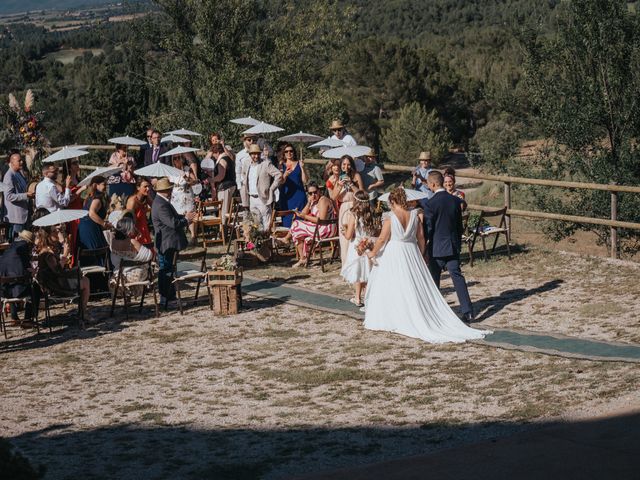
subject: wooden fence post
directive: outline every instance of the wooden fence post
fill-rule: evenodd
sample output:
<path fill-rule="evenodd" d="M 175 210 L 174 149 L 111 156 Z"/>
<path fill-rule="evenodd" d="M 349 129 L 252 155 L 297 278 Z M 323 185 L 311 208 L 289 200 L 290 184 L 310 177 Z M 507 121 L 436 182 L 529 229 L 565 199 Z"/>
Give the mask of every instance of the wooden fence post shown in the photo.
<path fill-rule="evenodd" d="M 611 226 L 610 229 L 611 253 L 611 258 L 618 258 L 618 236 L 617 227 Z M 616 222 L 618 211 L 618 192 L 614 191 L 611 191 L 611 220 Z"/>
<path fill-rule="evenodd" d="M 509 211 L 511 208 L 511 182 L 504 182 L 504 204 Z M 512 235 L 511 226 L 511 215 L 506 215 L 505 219 L 506 221 L 506 225 L 509 231 L 509 239 Z"/>

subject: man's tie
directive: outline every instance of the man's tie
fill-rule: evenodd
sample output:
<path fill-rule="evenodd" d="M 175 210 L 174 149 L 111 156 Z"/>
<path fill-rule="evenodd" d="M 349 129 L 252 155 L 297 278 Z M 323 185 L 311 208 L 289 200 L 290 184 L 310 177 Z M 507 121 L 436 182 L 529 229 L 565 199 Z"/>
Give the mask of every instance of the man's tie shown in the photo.
<path fill-rule="evenodd" d="M 154 146 L 152 156 L 153 163 L 156 163 L 158 159 L 159 148 Z"/>

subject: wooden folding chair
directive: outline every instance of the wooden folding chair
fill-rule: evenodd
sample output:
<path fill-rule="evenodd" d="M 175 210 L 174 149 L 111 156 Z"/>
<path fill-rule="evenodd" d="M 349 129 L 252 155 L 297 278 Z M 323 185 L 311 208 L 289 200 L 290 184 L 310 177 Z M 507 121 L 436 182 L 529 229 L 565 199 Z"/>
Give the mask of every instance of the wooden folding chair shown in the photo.
<path fill-rule="evenodd" d="M 139 312 L 141 312 L 144 305 L 144 300 L 148 291 L 152 291 L 154 301 L 156 317 L 159 317 L 159 311 L 157 295 L 157 275 L 154 275 L 153 264 L 153 259 L 148 261 L 138 261 L 126 259 L 122 259 L 115 277 L 116 282 L 112 294 L 112 301 L 111 305 L 110 316 L 113 317 L 116 301 L 119 293 L 121 293 L 123 298 L 123 304 L 125 311 L 125 316 L 128 321 L 128 309 L 130 296 L 127 291 L 132 287 L 140 286 L 143 288 L 139 305 Z M 126 275 L 126 271 L 132 268 L 139 268 L 147 272 L 146 279 L 142 280 L 132 281 L 127 280 Z"/>
<path fill-rule="evenodd" d="M 200 203 L 198 214 L 194 221 L 195 222 L 196 236 L 200 235 L 204 250 L 210 245 L 221 244 L 226 245 L 226 240 L 224 230 L 224 215 L 222 211 L 222 201 L 216 200 L 207 200 Z"/>
<path fill-rule="evenodd" d="M 186 252 L 177 252 L 174 256 L 174 271 L 172 275 L 172 282 L 175 286 L 180 313 L 183 314 L 181 284 L 185 282 L 197 280 L 195 295 L 193 300 L 195 305 L 198 299 L 200 287 L 203 281 L 205 281 L 209 295 L 209 299 L 211 302 L 211 293 L 209 289 L 209 285 L 206 281 L 207 277 L 206 257 L 207 253 L 207 249 L 200 249 L 196 251 Z"/>
<path fill-rule="evenodd" d="M 291 246 L 284 246 L 278 243 L 278 240 L 286 237 L 289 232 L 289 228 L 282 226 L 282 218 L 295 212 L 292 210 L 281 210 L 283 211 L 273 210 L 270 223 L 270 233 L 272 241 L 272 252 L 275 254 L 292 256 L 297 254 L 297 250 L 294 248 L 292 253 Z"/>
<path fill-rule="evenodd" d="M 470 215 L 468 210 L 462 213 L 462 221 L 463 225 L 461 238 L 462 244 L 467 246 L 468 253 L 471 267 L 473 266 L 474 261 L 472 249 L 473 233 L 470 229 L 469 223 L 469 219 Z"/>
<path fill-rule="evenodd" d="M 78 305 L 78 327 L 84 329 L 84 309 L 82 303 L 82 296 L 80 288 L 82 276 L 79 266 L 64 271 L 59 275 L 64 278 L 75 278 L 77 281 L 77 287 L 75 290 L 52 292 L 40 282 L 40 287 L 43 294 L 45 314 L 45 318 L 50 330 L 52 325 L 51 316 L 51 304 L 68 304 L 77 301 Z"/>
<path fill-rule="evenodd" d="M 0 304 L 1 308 L 0 313 L 0 328 L 4 333 L 5 340 L 7 337 L 7 326 L 5 320 L 5 306 L 13 304 L 22 304 L 24 309 L 30 303 L 34 314 L 32 320 L 38 333 L 40 333 L 39 322 L 37 316 L 37 310 L 38 306 L 35 303 L 33 292 L 34 287 L 32 277 L 29 275 L 25 275 L 21 276 L 16 276 L 0 277 Z M 6 285 L 13 285 L 11 284 L 27 285 L 31 284 L 31 295 L 23 297 L 5 297 L 3 293 L 4 287 Z M 51 331 L 51 325 L 49 324 L 50 333 Z"/>
<path fill-rule="evenodd" d="M 90 297 L 105 297 L 110 296 L 108 285 L 111 274 L 110 247 L 106 246 L 96 249 L 85 249 L 79 248 L 77 259 L 80 272 L 82 276 L 89 276 L 90 281 L 93 279 Z M 102 278 L 104 289 L 100 290 L 95 288 L 95 278 Z M 89 259 L 99 260 L 97 264 L 93 264 Z"/>
<path fill-rule="evenodd" d="M 241 238 L 239 233 L 240 219 L 240 213 L 243 208 L 239 197 L 233 197 L 231 204 L 231 211 L 228 216 L 225 225 L 225 229 L 228 233 L 226 254 L 229 254 L 232 244 L 234 244 L 234 234 L 236 240 Z"/>
<path fill-rule="evenodd" d="M 335 225 L 336 233 L 338 230 L 338 219 L 336 218 L 323 220 L 318 219 L 314 233 L 309 246 L 306 264 L 308 268 L 314 254 L 318 252 L 322 272 L 324 272 L 324 262 L 323 251 L 326 246 L 331 247 L 331 256 L 329 259 L 329 263 L 331 263 L 336 259 L 339 254 L 339 237 L 337 234 L 331 237 L 323 238 L 320 237 L 320 227 L 331 225 Z"/>
<path fill-rule="evenodd" d="M 494 243 L 491 252 L 495 252 L 498 240 L 501 234 L 505 235 L 507 254 L 510 260 L 510 241 L 509 230 L 506 224 L 506 216 L 507 206 L 501 209 L 492 211 L 485 210 L 481 210 L 478 222 L 474 229 L 471 241 L 470 252 L 471 256 L 475 245 L 476 238 L 480 237 L 482 242 L 484 259 L 487 260 L 486 238 L 490 236 L 495 236 Z M 495 225 L 484 226 L 485 220 L 490 218 L 493 222 L 496 218 L 498 219 Z"/>

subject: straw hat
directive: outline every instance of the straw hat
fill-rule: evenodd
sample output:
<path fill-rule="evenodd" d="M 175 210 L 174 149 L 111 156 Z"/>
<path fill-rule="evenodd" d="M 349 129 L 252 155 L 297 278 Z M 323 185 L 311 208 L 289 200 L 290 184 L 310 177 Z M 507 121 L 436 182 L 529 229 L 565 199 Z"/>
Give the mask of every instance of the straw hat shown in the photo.
<path fill-rule="evenodd" d="M 419 156 L 418 159 L 419 160 L 425 160 L 429 161 L 432 159 L 431 154 L 429 151 L 422 151 Z"/>
<path fill-rule="evenodd" d="M 175 186 L 165 177 L 164 177 L 159 180 L 156 183 L 155 188 L 154 186 L 155 191 L 160 192 L 170 190 Z"/>
<path fill-rule="evenodd" d="M 255 153 L 262 153 L 262 149 L 256 144 L 251 144 L 248 150 L 249 155 L 250 154 Z"/>
<path fill-rule="evenodd" d="M 343 124 L 340 120 L 333 120 L 331 124 L 329 129 L 332 130 L 342 129 L 345 128 Z"/>
<path fill-rule="evenodd" d="M 34 235 L 31 231 L 27 230 L 23 230 L 18 233 L 18 237 L 27 242 L 33 244 L 34 242 Z"/>
<path fill-rule="evenodd" d="M 377 155 L 374 149 L 371 148 L 365 155 L 367 157 L 377 157 Z"/>

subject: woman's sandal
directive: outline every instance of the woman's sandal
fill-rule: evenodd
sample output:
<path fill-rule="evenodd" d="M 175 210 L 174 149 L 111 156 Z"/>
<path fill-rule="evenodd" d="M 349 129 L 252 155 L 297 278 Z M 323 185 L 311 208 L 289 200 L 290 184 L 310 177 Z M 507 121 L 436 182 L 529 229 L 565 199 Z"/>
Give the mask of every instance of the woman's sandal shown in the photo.
<path fill-rule="evenodd" d="M 357 301 L 355 297 L 353 297 L 349 299 L 350 302 L 358 307 L 362 307 L 365 305 L 362 303 Z"/>

